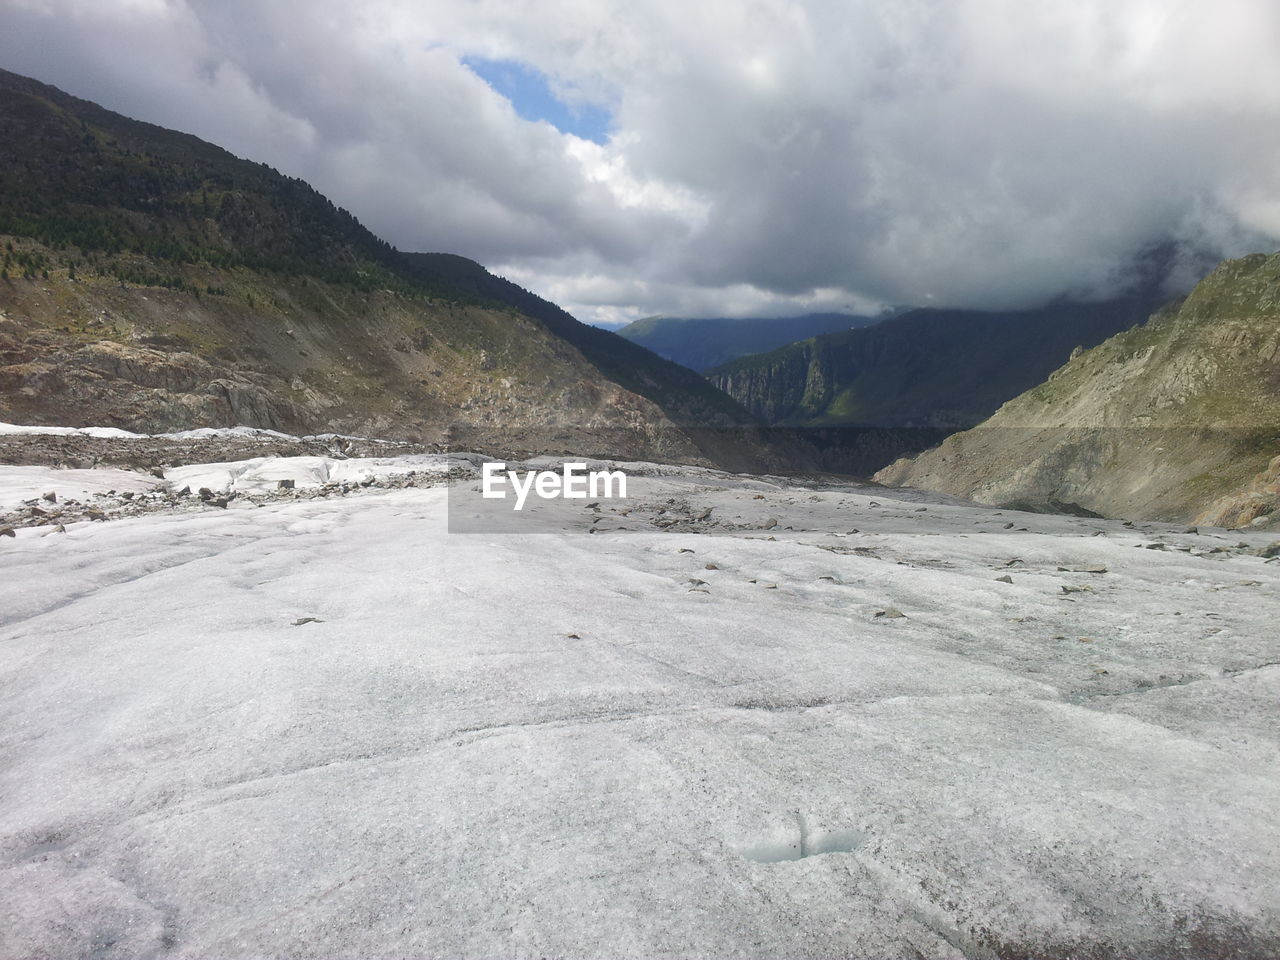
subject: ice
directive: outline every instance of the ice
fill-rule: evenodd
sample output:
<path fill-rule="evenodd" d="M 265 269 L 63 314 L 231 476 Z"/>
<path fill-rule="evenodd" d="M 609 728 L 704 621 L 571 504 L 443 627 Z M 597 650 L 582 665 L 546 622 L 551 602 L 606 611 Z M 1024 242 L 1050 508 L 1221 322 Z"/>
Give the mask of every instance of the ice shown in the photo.
<path fill-rule="evenodd" d="M 1270 957 L 1280 953 L 1280 732 L 1274 708 L 1280 688 L 1280 565 L 1248 554 L 1262 536 L 996 511 L 915 493 L 839 486 L 821 490 L 688 468 L 633 464 L 632 496 L 641 506 L 713 508 L 712 519 L 663 533 L 644 509 L 596 514 L 577 501 L 547 507 L 561 534 L 447 534 L 445 488 L 388 490 L 72 526 L 57 538 L 24 528 L 0 548 L 0 957 L 784 956 L 789 957 Z M 248 486 L 363 467 L 284 458 L 205 468 L 182 481 L 225 476 Z"/>

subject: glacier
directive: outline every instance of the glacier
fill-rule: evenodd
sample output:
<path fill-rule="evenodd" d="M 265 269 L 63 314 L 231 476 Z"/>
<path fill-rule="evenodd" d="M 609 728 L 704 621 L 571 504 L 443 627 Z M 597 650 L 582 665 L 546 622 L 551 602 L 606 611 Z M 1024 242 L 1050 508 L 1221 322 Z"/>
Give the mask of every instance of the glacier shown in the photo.
<path fill-rule="evenodd" d="M 1280 631 L 1280 564 L 1258 556 L 1264 535 L 1003 511 L 905 490 L 796 482 L 653 464 L 631 466 L 629 506 L 552 502 L 553 533 L 449 533 L 448 514 L 477 476 L 417 489 L 364 488 L 331 498 L 267 498 L 65 527 L 22 527 L 0 541 L 0 957 L 120 957 L 1262 957 L 1280 954 Z M 320 463 L 313 457 L 177 468 L 163 481 L 267 491 L 285 477 L 303 483 L 474 467 L 477 457 Z M 0 466 L 0 488 L 11 502 L 38 495 L 51 476 Z M 162 480 L 98 469 L 87 488 L 132 489 Z"/>

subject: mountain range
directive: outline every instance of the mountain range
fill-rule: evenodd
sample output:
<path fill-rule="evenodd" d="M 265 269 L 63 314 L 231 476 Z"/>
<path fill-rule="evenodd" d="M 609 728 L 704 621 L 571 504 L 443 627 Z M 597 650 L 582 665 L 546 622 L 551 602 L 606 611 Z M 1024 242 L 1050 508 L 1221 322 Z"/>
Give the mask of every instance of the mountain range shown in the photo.
<path fill-rule="evenodd" d="M 556 452 L 706 461 L 743 468 L 795 462 L 795 450 L 776 458 L 755 430 L 754 417 L 698 375 L 609 332 L 580 323 L 562 310 L 460 256 L 398 252 L 306 184 L 188 135 L 127 118 L 33 80 L 0 70 L 0 256 L 0 418 L 32 423 L 103 424 L 144 431 L 241 424 L 296 432 L 337 431 L 476 447 L 499 445 L 509 452 Z"/>

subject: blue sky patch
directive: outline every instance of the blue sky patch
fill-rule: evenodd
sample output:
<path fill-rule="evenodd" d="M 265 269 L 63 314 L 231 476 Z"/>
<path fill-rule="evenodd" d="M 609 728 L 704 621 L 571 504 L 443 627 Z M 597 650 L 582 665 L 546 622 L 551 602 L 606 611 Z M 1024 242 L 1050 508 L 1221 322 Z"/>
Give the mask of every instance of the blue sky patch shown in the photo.
<path fill-rule="evenodd" d="M 547 121 L 559 130 L 602 145 L 607 141 L 613 115 L 605 108 L 592 104 L 568 105 L 555 96 L 545 74 L 526 64 L 512 60 L 467 56 L 462 59 L 463 64 L 511 102 L 518 115 L 529 121 Z"/>

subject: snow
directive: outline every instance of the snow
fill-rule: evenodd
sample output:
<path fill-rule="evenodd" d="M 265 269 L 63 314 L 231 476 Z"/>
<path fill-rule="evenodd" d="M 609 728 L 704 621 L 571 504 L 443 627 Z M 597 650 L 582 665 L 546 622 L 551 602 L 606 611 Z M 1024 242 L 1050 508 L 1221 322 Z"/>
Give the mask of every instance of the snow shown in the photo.
<path fill-rule="evenodd" d="M 778 480 L 636 464 L 629 515 L 602 502 L 603 518 L 577 500 L 543 507 L 555 534 L 447 533 L 474 482 L 215 509 L 18 533 L 0 543 L 0 949 L 5 957 L 688 957 L 1273 956 L 1280 952 L 1280 720 L 1279 568 L 1234 546 L 1266 537 L 995 511 L 908 491 L 796 488 Z M 316 480 L 335 464 L 289 458 L 193 472 L 255 486 L 283 468 Z M 713 508 L 712 520 L 659 531 L 651 521 L 680 503 Z M 424 469 L 416 457 L 376 469 Z"/>
<path fill-rule="evenodd" d="M 14 510 L 25 501 L 41 497 L 44 493 L 53 492 L 61 500 L 73 499 L 89 501 L 95 494 L 137 492 L 153 489 L 157 482 L 156 478 L 136 472 L 112 468 L 66 469 L 44 466 L 12 465 L 0 464 L 0 512 Z"/>
<path fill-rule="evenodd" d="M 176 432 L 153 434 L 142 434 L 111 427 L 75 427 L 13 424 L 0 422 L 0 436 L 11 435 L 84 436 L 101 439 L 150 439 L 191 440 L 227 437 L 260 437 L 291 441 L 358 440 L 371 443 L 390 443 L 387 441 L 331 433 L 297 436 L 269 429 L 244 426 L 224 428 L 199 428 Z"/>

